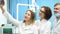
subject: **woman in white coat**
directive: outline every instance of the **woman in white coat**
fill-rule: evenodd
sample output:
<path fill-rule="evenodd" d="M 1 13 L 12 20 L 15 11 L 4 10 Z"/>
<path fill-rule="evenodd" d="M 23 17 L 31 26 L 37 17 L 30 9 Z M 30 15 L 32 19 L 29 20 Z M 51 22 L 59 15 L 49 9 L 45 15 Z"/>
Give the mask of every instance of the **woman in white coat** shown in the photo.
<path fill-rule="evenodd" d="M 27 10 L 24 16 L 24 20 L 22 21 L 18 21 L 13 18 L 8 12 L 4 10 L 3 5 L 4 7 L 4 3 L 2 3 L 1 5 L 0 3 L 0 7 L 4 16 L 11 22 L 13 23 L 11 24 L 14 24 L 19 28 L 18 31 L 19 34 L 38 34 L 38 29 L 35 24 L 35 15 L 33 11 L 31 10 Z"/>
<path fill-rule="evenodd" d="M 14 24 L 20 29 L 18 29 L 19 31 L 18 30 L 19 34 L 38 34 L 38 29 L 36 25 L 35 24 L 35 15 L 33 11 L 31 10 L 27 10 L 27 11 L 24 16 L 24 20 L 21 22 L 18 21 L 13 18 L 8 12 L 4 11 L 3 6 L 1 6 L 2 11 L 5 17 Z"/>
<path fill-rule="evenodd" d="M 47 20 L 49 20 L 51 16 L 52 15 L 51 10 L 49 7 L 45 6 L 41 7 L 39 15 L 41 19 L 40 18 L 40 23 L 38 20 L 39 24 L 39 33 L 42 34 L 50 34 L 51 27 L 51 23 Z"/>

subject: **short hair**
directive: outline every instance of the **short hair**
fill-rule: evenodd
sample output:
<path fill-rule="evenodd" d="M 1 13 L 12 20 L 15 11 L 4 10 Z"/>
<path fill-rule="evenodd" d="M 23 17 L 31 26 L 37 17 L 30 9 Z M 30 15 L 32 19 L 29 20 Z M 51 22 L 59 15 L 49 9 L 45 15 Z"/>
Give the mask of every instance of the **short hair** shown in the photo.
<path fill-rule="evenodd" d="M 60 2 L 59 2 L 55 4 L 54 7 L 58 5 L 60 5 Z"/>
<path fill-rule="evenodd" d="M 46 6 L 42 6 L 42 9 L 43 7 L 45 11 L 44 15 L 45 14 L 44 18 L 47 20 L 49 20 L 52 15 L 51 9 L 50 8 Z"/>

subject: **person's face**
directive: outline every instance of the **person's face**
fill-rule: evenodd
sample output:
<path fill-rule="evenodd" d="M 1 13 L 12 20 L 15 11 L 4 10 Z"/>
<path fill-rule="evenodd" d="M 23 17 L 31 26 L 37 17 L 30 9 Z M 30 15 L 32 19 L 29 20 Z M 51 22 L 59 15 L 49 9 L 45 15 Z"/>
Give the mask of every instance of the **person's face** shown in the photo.
<path fill-rule="evenodd" d="M 56 13 L 60 14 L 60 5 L 58 5 L 54 7 L 54 14 L 58 14 Z"/>
<path fill-rule="evenodd" d="M 24 20 L 27 21 L 29 21 L 31 18 L 31 12 L 29 11 L 27 11 L 24 16 Z"/>
<path fill-rule="evenodd" d="M 45 9 L 43 8 L 41 8 L 39 15 L 41 19 L 44 18 Z"/>

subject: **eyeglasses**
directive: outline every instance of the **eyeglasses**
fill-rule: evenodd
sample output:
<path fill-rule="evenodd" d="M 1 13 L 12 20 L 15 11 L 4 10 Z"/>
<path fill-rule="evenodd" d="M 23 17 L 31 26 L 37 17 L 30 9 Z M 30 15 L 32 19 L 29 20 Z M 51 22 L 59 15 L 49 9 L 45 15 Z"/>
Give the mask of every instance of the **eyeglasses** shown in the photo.
<path fill-rule="evenodd" d="M 45 13 L 44 11 L 40 10 L 40 12 Z"/>

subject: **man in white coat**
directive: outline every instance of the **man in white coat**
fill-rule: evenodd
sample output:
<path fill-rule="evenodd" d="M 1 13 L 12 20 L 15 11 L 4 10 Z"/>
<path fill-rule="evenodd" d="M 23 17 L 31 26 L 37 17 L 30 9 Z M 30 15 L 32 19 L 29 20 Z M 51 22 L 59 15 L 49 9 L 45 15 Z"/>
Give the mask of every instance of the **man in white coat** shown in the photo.
<path fill-rule="evenodd" d="M 54 10 L 55 18 L 53 24 L 52 34 L 60 34 L 60 3 L 56 3 L 54 6 Z"/>

